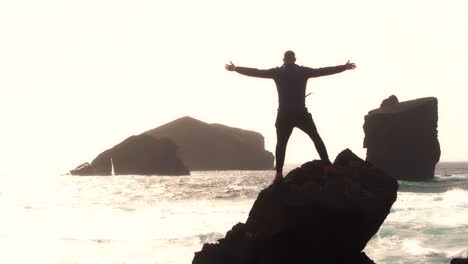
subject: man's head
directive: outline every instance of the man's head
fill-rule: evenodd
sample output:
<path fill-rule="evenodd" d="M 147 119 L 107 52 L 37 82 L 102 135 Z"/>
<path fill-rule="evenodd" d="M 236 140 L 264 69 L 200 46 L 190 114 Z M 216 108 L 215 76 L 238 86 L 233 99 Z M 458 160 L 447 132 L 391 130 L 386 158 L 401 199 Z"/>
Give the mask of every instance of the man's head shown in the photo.
<path fill-rule="evenodd" d="M 296 59 L 295 57 L 295 53 L 293 51 L 289 50 L 284 53 L 284 57 L 283 60 L 284 64 L 291 64 L 295 63 Z"/>

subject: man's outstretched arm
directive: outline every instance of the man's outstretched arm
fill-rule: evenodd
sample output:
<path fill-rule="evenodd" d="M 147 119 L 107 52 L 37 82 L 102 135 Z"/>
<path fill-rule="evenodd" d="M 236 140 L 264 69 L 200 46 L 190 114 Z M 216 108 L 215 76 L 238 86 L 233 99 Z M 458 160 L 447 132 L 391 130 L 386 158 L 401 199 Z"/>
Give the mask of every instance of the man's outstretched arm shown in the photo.
<path fill-rule="evenodd" d="M 310 78 L 323 76 L 330 75 L 342 72 L 347 70 L 351 70 L 356 68 L 356 67 L 355 63 L 350 63 L 349 59 L 346 64 L 337 66 L 328 67 L 313 69 L 315 68 L 309 68 L 305 67 L 307 72 L 307 77 Z"/>
<path fill-rule="evenodd" d="M 275 69 L 262 70 L 253 68 L 241 67 L 239 67 L 235 66 L 231 61 L 230 64 L 226 64 L 225 66 L 226 70 L 230 71 L 234 71 L 241 74 L 253 77 L 268 78 L 272 78 L 274 77 Z"/>

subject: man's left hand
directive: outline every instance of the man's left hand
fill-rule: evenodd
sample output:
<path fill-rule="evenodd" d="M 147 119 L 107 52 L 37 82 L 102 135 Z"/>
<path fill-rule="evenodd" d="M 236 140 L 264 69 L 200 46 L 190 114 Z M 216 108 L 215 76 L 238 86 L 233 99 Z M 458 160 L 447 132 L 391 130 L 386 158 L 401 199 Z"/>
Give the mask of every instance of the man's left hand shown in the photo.
<path fill-rule="evenodd" d="M 347 70 L 351 70 L 356 68 L 356 67 L 355 63 L 350 63 L 350 60 L 348 60 L 348 62 L 344 65 Z"/>

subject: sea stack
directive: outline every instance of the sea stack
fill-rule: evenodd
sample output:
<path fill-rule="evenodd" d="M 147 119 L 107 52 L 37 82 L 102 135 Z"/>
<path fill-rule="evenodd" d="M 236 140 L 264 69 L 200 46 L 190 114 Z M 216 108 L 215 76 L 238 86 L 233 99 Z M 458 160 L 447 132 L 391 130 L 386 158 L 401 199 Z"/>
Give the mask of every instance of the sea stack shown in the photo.
<path fill-rule="evenodd" d="M 166 138 L 160 139 L 156 139 L 148 135 L 142 134 L 143 135 L 132 136 L 126 139 L 122 142 L 98 155 L 91 163 L 85 163 L 70 171 L 71 175 L 87 176 L 98 175 L 104 176 L 111 175 L 113 171 L 115 175 L 190 175 L 189 171 L 177 154 L 177 145 L 171 140 Z"/>
<path fill-rule="evenodd" d="M 264 142 L 264 138 L 260 133 L 227 126 L 219 124 L 209 124 L 187 116 L 183 117 L 144 133 L 155 138 L 168 138 L 174 141 L 179 147 L 180 156 L 190 170 L 261 170 L 272 169 L 274 157 L 272 153 L 265 150 Z"/>
<path fill-rule="evenodd" d="M 364 147 L 367 148 L 367 160 L 397 180 L 418 181 L 433 179 L 435 166 L 439 160 L 441 152 L 438 140 L 437 121 L 438 123 L 438 106 L 437 98 L 432 97 L 422 98 L 409 101 L 401 102 L 393 95 L 383 101 L 380 108 L 372 110 L 365 117 L 364 130 L 365 134 Z"/>
<path fill-rule="evenodd" d="M 282 182 L 276 183 L 261 191 L 252 208 L 245 224 L 237 223 L 217 244 L 205 244 L 200 252 L 196 252 L 192 264 L 285 264 L 334 263 L 367 264 L 374 263 L 363 251 L 367 243 L 377 232 L 389 213 L 392 205 L 397 197 L 398 185 L 397 181 L 369 163 L 359 158 L 348 149 L 340 153 L 333 164 L 336 171 L 324 172 L 324 163 L 318 160 L 306 163 L 290 172 Z"/>

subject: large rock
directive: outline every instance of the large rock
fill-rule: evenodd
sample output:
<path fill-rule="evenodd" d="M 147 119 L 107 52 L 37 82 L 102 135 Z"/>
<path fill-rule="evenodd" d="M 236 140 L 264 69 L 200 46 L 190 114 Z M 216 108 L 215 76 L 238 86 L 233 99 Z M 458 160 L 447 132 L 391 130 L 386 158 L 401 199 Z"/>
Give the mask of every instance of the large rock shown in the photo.
<path fill-rule="evenodd" d="M 166 137 L 172 139 L 180 148 L 180 155 L 184 162 L 190 170 L 248 170 L 269 169 L 273 168 L 274 155 L 264 149 L 264 137 L 259 133 L 218 124 L 209 124 L 190 117 L 184 117 L 148 131 L 144 133 L 157 138 Z"/>
<path fill-rule="evenodd" d="M 112 148 L 107 150 L 100 154 L 93 160 L 91 164 L 85 163 L 70 172 L 73 175 L 111 175 L 113 163 L 115 175 L 188 175 L 190 173 L 177 154 L 177 145 L 171 140 L 166 138 L 160 139 L 156 139 L 148 135 L 143 134 L 136 136 L 132 136 Z"/>
<path fill-rule="evenodd" d="M 438 118 L 437 99 L 433 97 L 424 98 L 403 102 L 398 102 L 398 99 L 394 95 L 383 101 L 380 108 L 370 111 L 365 117 L 364 130 L 365 134 L 364 147 L 367 148 L 367 156 L 366 160 L 385 171 L 389 175 L 399 180 L 407 180 L 412 181 L 433 179 L 435 166 L 439 160 L 440 156 L 440 148 L 437 135 L 437 124 Z"/>
<path fill-rule="evenodd" d="M 397 196 L 398 183 L 394 179 L 375 167 L 354 155 L 350 150 L 345 150 L 337 158 L 334 163 L 336 171 L 324 174 L 322 161 L 309 162 L 290 172 L 281 183 L 276 183 L 261 191 L 250 212 L 246 224 L 236 224 L 217 244 L 205 244 L 200 252 L 196 252 L 192 264 L 263 264 L 360 263 L 375 263 L 362 252 L 367 243 L 378 230 L 388 214 Z"/>
<path fill-rule="evenodd" d="M 455 258 L 451 260 L 450 263 L 451 264 L 468 264 L 468 258 Z"/>

